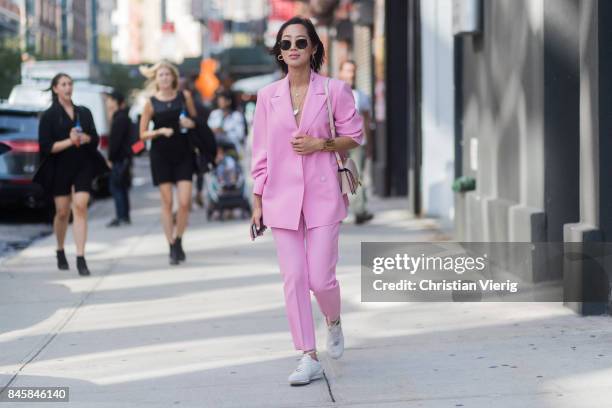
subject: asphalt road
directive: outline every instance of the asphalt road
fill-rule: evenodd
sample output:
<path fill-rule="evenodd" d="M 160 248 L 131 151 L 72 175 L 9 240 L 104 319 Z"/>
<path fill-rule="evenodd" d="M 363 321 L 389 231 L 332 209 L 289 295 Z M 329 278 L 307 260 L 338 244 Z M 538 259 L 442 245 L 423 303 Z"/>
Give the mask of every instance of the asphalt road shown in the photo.
<path fill-rule="evenodd" d="M 0 210 L 0 262 L 8 255 L 16 251 L 23 249 L 36 239 L 46 236 L 52 232 L 52 224 L 44 222 L 46 217 L 44 211 L 38 211 L 26 208 L 4 208 Z"/>
<path fill-rule="evenodd" d="M 48 216 L 46 211 L 42 210 L 34 210 L 27 208 L 0 208 L 0 265 L 5 258 L 16 251 L 24 249 L 37 239 L 47 236 L 53 232 L 51 223 L 47 221 Z M 110 198 L 95 198 L 92 202 L 89 214 L 89 219 L 104 218 L 112 219 L 112 205 L 97 205 L 112 199 Z M 148 158 L 143 157 L 136 159 L 134 167 L 134 176 L 133 185 L 139 186 L 147 182 L 148 178 L 149 165 Z"/>

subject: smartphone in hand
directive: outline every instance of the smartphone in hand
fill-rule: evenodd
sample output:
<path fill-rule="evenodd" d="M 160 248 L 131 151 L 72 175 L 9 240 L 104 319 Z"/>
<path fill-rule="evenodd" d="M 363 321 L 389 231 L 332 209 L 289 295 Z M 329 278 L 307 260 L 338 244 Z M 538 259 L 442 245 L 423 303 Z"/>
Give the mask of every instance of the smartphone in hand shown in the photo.
<path fill-rule="evenodd" d="M 261 227 L 258 229 L 255 223 L 252 223 L 250 229 L 251 240 L 254 241 L 256 237 L 261 236 L 262 236 L 264 232 L 267 228 L 265 225 L 261 224 Z"/>

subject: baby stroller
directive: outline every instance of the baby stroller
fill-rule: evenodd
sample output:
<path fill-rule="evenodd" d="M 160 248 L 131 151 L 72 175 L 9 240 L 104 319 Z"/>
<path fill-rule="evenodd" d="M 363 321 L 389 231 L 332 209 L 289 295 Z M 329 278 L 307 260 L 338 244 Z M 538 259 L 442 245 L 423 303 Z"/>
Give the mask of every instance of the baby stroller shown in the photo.
<path fill-rule="evenodd" d="M 224 155 L 223 159 L 217 164 L 216 168 L 206 175 L 206 203 L 207 219 L 211 220 L 215 211 L 219 212 L 220 219 L 224 221 L 226 210 L 242 209 L 241 216 L 245 219 L 251 216 L 251 207 L 249 202 L 245 195 L 245 178 L 236 147 L 233 142 L 226 138 L 219 138 L 217 141 L 218 148 L 222 150 Z"/>

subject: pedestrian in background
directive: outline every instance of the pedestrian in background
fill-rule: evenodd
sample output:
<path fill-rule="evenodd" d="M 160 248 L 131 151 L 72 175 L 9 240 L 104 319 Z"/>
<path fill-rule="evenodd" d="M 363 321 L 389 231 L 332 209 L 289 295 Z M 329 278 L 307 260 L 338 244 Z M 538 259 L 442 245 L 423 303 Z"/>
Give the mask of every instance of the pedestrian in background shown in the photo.
<path fill-rule="evenodd" d="M 357 67 L 355 62 L 351 60 L 347 60 L 340 65 L 339 78 L 347 83 L 352 89 L 353 94 L 357 111 L 362 117 L 364 126 L 365 144 L 350 151 L 350 155 L 357 166 L 360 174 L 365 175 L 366 162 L 372 159 L 373 155 L 373 146 L 372 133 L 370 128 L 371 118 L 371 102 L 369 96 L 362 91 L 355 88 L 356 71 Z M 367 210 L 367 195 L 366 186 L 364 185 L 357 192 L 355 196 L 350 198 L 350 206 L 355 218 L 354 217 L 355 224 L 360 225 L 371 220 L 375 216 Z"/>
<path fill-rule="evenodd" d="M 39 142 L 41 158 L 41 164 L 34 177 L 33 181 L 43 186 L 46 192 L 53 196 L 55 207 L 53 226 L 57 241 L 57 265 L 60 270 L 68 270 L 69 266 L 64 249 L 64 244 L 72 207 L 73 221 L 73 231 L 77 253 L 76 265 L 79 275 L 84 276 L 91 275 L 85 259 L 85 246 L 87 238 L 87 223 L 88 207 L 93 179 L 109 171 L 106 161 L 97 148 L 99 139 L 91 112 L 87 107 L 74 105 L 72 101 L 73 82 L 70 76 L 60 72 L 52 80 L 48 89 L 52 94 L 52 105 L 42 114 L 39 125 Z"/>
<path fill-rule="evenodd" d="M 355 104 L 350 87 L 341 81 L 324 77 L 318 74 L 324 57 L 323 45 L 310 20 L 294 16 L 280 27 L 272 51 L 286 77 L 259 90 L 253 123 L 252 168 L 254 203 L 252 222 L 260 229 L 262 225 L 271 227 L 284 284 L 285 304 L 295 348 L 304 352 L 297 369 L 287 378 L 291 385 L 301 385 L 322 377 L 323 370 L 317 356 L 310 290 L 315 296 L 328 326 L 327 351 L 332 358 L 339 358 L 345 349 L 340 320 L 341 298 L 336 273 L 340 224 L 347 214 L 348 199 L 342 194 L 338 181 L 338 166 L 334 152 L 353 149 L 363 141 L 363 123 L 355 108 Z M 328 92 L 330 97 L 338 136 L 332 140 L 326 105 Z"/>
<path fill-rule="evenodd" d="M 169 62 L 164 61 L 147 68 L 141 68 L 141 72 L 149 79 L 149 86 L 154 87 L 154 94 L 145 104 L 140 122 L 140 138 L 144 140 L 152 140 L 150 155 L 153 184 L 159 188 L 161 203 L 161 219 L 165 235 L 170 247 L 169 259 L 170 265 L 176 265 L 185 260 L 186 256 L 182 246 L 182 238 L 187 226 L 191 206 L 192 182 L 194 172 L 193 151 L 188 139 L 188 130 L 196 127 L 195 119 L 197 114 L 191 95 L 188 91 L 178 91 L 179 77 L 178 69 Z M 173 185 L 177 187 L 178 209 L 175 223 L 173 215 Z M 152 120 L 154 129 L 149 131 L 149 124 Z"/>
<path fill-rule="evenodd" d="M 129 110 L 126 106 L 124 95 L 119 92 L 115 91 L 107 95 L 106 101 L 107 111 L 111 124 L 109 139 L 108 158 L 111 167 L 110 186 L 110 190 L 114 200 L 116 213 L 115 218 L 106 226 L 113 227 L 131 224 L 130 212 L 129 189 L 131 185 L 131 173 L 132 159 L 131 146 L 132 142 L 131 137 L 133 124 L 129 116 Z"/>
<path fill-rule="evenodd" d="M 207 122 L 210 114 L 210 110 L 206 106 L 195 86 L 195 78 L 181 78 L 179 88 L 182 92 L 186 90 L 191 93 L 197 115 L 195 121 L 199 123 L 203 130 L 208 135 L 211 131 L 208 127 Z M 198 162 L 195 167 L 196 181 L 196 186 L 194 198 L 194 201 L 201 209 L 204 205 L 203 191 L 204 183 L 204 174 L 211 169 L 210 168 L 214 160 L 214 155 L 212 158 L 207 151 L 199 152 L 196 158 Z"/>
<path fill-rule="evenodd" d="M 244 115 L 237 108 L 235 101 L 231 92 L 226 90 L 217 93 L 216 98 L 216 109 L 211 112 L 208 121 L 208 125 L 212 130 L 219 141 L 230 141 L 234 146 L 240 157 L 244 150 L 244 146 L 246 135 L 245 123 Z M 219 163 L 223 158 L 223 151 L 219 147 L 216 162 Z"/>

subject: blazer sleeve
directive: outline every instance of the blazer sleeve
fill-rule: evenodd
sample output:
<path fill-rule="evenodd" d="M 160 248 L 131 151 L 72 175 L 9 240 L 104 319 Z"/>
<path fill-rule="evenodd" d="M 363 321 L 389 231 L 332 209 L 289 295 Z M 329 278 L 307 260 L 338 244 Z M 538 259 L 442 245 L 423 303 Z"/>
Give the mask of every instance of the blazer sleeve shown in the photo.
<path fill-rule="evenodd" d="M 267 178 L 267 127 L 266 96 L 258 92 L 253 122 L 252 160 L 251 169 L 251 175 L 253 179 L 253 194 L 262 195 L 265 182 Z"/>
<path fill-rule="evenodd" d="M 52 120 L 51 116 L 50 111 L 45 111 L 41 116 L 39 123 L 38 136 L 41 157 L 45 157 L 51 154 L 52 147 L 55 142 L 53 135 Z"/>
<path fill-rule="evenodd" d="M 333 108 L 334 118 L 336 129 L 336 135 L 350 137 L 356 142 L 362 146 L 365 142 L 363 131 L 363 120 L 361 116 L 357 111 L 352 91 L 348 84 L 341 81 L 333 81 L 341 85 L 336 88 L 336 95 Z"/>

